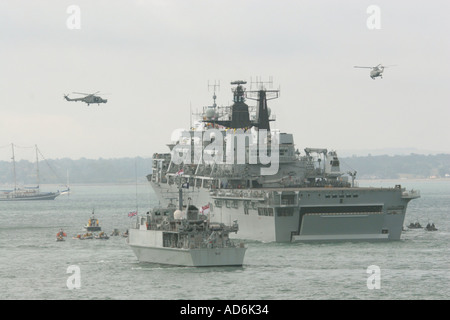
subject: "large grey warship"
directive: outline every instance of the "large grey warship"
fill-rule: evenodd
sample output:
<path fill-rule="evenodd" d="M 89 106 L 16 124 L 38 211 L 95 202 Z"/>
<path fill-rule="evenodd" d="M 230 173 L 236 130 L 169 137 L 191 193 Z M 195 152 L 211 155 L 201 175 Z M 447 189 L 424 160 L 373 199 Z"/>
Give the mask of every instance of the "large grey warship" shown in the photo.
<path fill-rule="evenodd" d="M 387 188 L 359 187 L 355 181 L 356 171 L 342 172 L 336 151 L 323 148 L 305 148 L 303 154 L 296 150 L 292 134 L 270 129 L 270 123 L 274 118 L 266 102 L 279 97 L 279 90 L 269 90 L 259 83 L 257 90 L 247 91 L 244 87 L 245 81 L 233 81 L 233 105 L 222 107 L 217 106 L 215 92 L 213 105 L 204 107 L 198 120 L 187 130 L 180 133 L 179 137 L 169 145 L 170 153 L 154 153 L 152 160 L 152 172 L 147 177 L 161 204 L 167 205 L 178 191 L 176 181 L 179 177 L 186 187 L 185 194 L 197 203 L 210 206 L 211 221 L 230 223 L 235 220 L 239 221 L 239 238 L 263 241 L 291 242 L 298 241 L 376 240 L 400 240 L 407 207 L 410 200 L 420 197 L 419 191 L 407 190 L 399 185 Z M 246 99 L 256 100 L 256 106 L 247 106 Z"/>

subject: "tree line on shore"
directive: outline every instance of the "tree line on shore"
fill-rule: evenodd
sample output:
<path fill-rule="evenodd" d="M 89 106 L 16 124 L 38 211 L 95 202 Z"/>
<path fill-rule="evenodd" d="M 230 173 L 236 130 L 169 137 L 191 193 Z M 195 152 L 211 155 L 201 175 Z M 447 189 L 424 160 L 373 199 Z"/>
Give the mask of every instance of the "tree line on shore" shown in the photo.
<path fill-rule="evenodd" d="M 151 158 L 136 157 L 138 158 L 92 159 L 83 158 L 76 160 L 66 158 L 39 162 L 39 180 L 41 184 L 56 184 L 77 183 L 126 183 L 145 182 L 147 175 L 151 173 Z M 341 157 L 341 172 L 357 171 L 357 179 L 388 179 L 411 178 L 450 178 L 450 154 L 425 155 L 417 154 L 391 156 L 389 155 Z M 36 163 L 25 160 L 15 162 L 16 183 L 31 185 L 37 183 L 37 168 Z M 14 184 L 14 172 L 12 162 L 0 161 L 0 185 Z"/>

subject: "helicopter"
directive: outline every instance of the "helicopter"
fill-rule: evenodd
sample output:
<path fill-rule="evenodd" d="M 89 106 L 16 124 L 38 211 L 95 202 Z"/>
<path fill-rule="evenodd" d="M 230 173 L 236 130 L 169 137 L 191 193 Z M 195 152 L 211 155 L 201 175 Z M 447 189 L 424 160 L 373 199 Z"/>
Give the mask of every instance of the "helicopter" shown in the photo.
<path fill-rule="evenodd" d="M 104 99 L 99 96 L 96 96 L 97 93 L 99 93 L 99 91 L 96 92 L 91 94 L 75 92 L 72 93 L 77 94 L 85 95 L 85 97 L 75 98 L 69 98 L 67 94 L 63 97 L 68 101 L 82 101 L 86 103 L 87 103 L 88 107 L 91 103 L 97 103 L 99 106 L 101 102 L 102 103 L 107 103 L 107 99 Z"/>
<path fill-rule="evenodd" d="M 384 66 L 380 64 L 376 65 L 378 66 L 372 67 L 358 66 L 354 66 L 354 68 L 367 68 L 372 69 L 370 72 L 370 76 L 374 81 L 376 77 L 380 77 L 382 80 L 382 74 L 384 70 L 384 68 L 390 67 L 395 65 L 385 66 Z"/>

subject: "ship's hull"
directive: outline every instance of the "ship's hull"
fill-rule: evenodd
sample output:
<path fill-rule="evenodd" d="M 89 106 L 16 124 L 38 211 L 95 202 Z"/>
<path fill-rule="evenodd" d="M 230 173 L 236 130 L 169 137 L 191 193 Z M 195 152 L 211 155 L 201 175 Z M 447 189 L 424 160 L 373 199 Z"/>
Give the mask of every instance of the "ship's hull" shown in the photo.
<path fill-rule="evenodd" d="M 0 201 L 25 201 L 44 200 L 54 200 L 58 195 L 59 197 L 60 193 L 41 193 L 41 194 L 17 196 L 10 196 L 2 197 L 1 196 Z"/>
<path fill-rule="evenodd" d="M 190 197 L 197 203 L 210 204 L 210 221 L 229 223 L 237 219 L 239 225 L 238 238 L 269 242 L 273 241 L 282 242 L 307 241 L 400 240 L 405 217 L 407 204 L 413 197 L 406 197 L 400 188 L 303 188 L 264 190 L 222 190 L 215 192 L 201 188 L 195 188 L 189 190 L 186 196 Z M 176 186 L 165 184 L 157 184 L 150 182 L 161 202 L 165 203 L 169 195 L 176 191 Z M 267 195 L 271 197 L 271 201 L 266 200 Z"/>
<path fill-rule="evenodd" d="M 152 236 L 148 231 L 135 229 L 129 229 L 128 243 L 139 261 L 144 262 L 168 265 L 197 267 L 220 266 L 242 266 L 246 249 L 245 247 L 232 247 L 210 248 L 196 248 L 192 249 L 176 248 L 149 245 L 148 241 Z"/>
<path fill-rule="evenodd" d="M 84 229 L 89 232 L 92 232 L 101 231 L 101 227 L 97 226 L 93 227 L 95 226 L 85 226 Z"/>

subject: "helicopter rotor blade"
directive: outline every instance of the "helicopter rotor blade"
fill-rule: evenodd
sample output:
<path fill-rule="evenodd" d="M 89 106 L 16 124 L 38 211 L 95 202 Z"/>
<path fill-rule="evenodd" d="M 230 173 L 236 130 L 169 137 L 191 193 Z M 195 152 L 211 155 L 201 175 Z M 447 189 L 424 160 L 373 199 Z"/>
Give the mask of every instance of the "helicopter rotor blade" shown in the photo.
<path fill-rule="evenodd" d="M 88 95 L 92 95 L 87 93 L 74 92 L 72 93 L 77 94 Z"/>
<path fill-rule="evenodd" d="M 357 66 L 354 66 L 354 68 L 367 68 L 371 69 L 374 67 Z"/>

